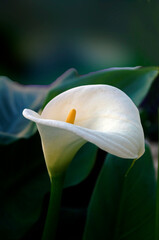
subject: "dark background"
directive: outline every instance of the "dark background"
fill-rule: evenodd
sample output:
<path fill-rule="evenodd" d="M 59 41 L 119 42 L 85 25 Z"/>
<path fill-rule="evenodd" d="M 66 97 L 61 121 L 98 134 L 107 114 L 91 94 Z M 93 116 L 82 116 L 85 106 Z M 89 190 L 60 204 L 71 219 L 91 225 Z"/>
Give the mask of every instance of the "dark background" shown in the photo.
<path fill-rule="evenodd" d="M 13 0 L 0 0 L 0 75 L 7 75 L 13 80 L 18 81 L 24 84 L 47 84 L 53 81 L 65 71 L 72 67 L 76 68 L 79 73 L 82 74 L 110 67 L 116 67 L 135 66 L 139 65 L 146 66 L 158 65 L 159 29 L 159 1 L 151 0 L 127 0 L 123 1 L 113 0 L 108 1 L 104 0 L 78 0 L 57 1 L 49 0 Z"/>

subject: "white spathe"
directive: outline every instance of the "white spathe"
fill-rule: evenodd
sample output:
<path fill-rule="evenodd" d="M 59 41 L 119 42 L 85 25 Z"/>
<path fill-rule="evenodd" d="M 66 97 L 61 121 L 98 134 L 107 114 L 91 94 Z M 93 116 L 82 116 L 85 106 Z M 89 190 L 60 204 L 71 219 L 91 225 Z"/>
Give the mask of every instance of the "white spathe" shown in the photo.
<path fill-rule="evenodd" d="M 137 108 L 130 98 L 122 91 L 114 87 L 107 85 L 86 85 L 84 86 L 76 87 L 62 93 L 51 100 L 45 107 L 40 115 L 33 111 L 25 108 L 23 112 L 24 117 L 33 121 L 36 123 L 41 137 L 43 149 L 47 167 L 50 177 L 58 175 L 65 171 L 71 160 L 82 145 L 88 141 L 96 145 L 100 148 L 112 154 L 122 158 L 126 158 L 135 159 L 140 157 L 145 151 L 144 136 L 143 129 L 140 120 L 139 112 Z M 71 109 L 76 109 L 76 116 L 74 124 L 66 123 L 66 119 Z"/>

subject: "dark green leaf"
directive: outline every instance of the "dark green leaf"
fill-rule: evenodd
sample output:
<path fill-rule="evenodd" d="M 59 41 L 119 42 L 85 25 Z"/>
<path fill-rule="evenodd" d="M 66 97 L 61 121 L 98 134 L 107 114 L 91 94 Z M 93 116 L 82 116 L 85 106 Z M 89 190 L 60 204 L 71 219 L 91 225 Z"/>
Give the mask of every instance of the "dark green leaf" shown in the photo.
<path fill-rule="evenodd" d="M 148 67 L 146 68 L 116 68 L 108 69 L 88 74 L 83 76 L 79 76 L 75 69 L 71 69 L 67 71 L 52 84 L 48 86 L 24 86 L 11 81 L 4 77 L 0 77 L 0 107 L 1 111 L 0 126 L 0 144 L 7 144 L 15 141 L 21 138 L 27 138 L 31 136 L 35 133 L 36 129 L 35 124 L 34 124 L 27 120 L 22 116 L 22 112 L 24 108 L 29 108 L 36 111 L 39 111 L 43 104 L 43 106 L 54 97 L 60 93 L 71 88 L 76 87 L 81 85 L 92 84 L 108 84 L 119 88 L 127 93 L 137 105 L 139 105 L 149 90 L 152 83 L 158 74 L 158 67 Z"/>
<path fill-rule="evenodd" d="M 31 227 L 35 225 L 42 214 L 42 207 L 44 199 L 45 194 L 49 192 L 50 188 L 50 184 L 49 179 L 44 160 L 40 141 L 38 133 L 31 138 L 26 140 L 17 141 L 9 145 L 5 145 L 0 147 L 1 158 L 0 179 L 0 188 L 1 192 L 0 205 L 0 233 L 1 239 L 6 239 L 15 240 L 21 239 Z"/>
<path fill-rule="evenodd" d="M 65 182 L 65 187 L 67 187 L 75 185 L 79 183 L 86 178 L 92 169 L 94 165 L 96 159 L 97 147 L 90 143 L 86 143 L 79 151 L 71 163 L 67 171 Z"/>
<path fill-rule="evenodd" d="M 76 75 L 76 72 L 73 68 L 67 71 L 60 77 L 50 85 L 46 86 L 42 86 L 31 85 L 27 86 L 16 83 L 12 81 L 5 77 L 0 77 L 0 135 L 0 144 L 8 144 L 13 142 L 21 138 L 27 138 L 31 136 L 35 133 L 37 129 L 34 123 L 25 119 L 22 115 L 23 108 L 29 108 L 33 110 L 38 112 L 41 108 L 43 104 L 44 100 L 50 89 L 54 89 L 55 86 L 61 84 L 69 78 Z"/>
<path fill-rule="evenodd" d="M 130 171 L 127 177 L 124 176 L 131 163 L 131 160 L 123 159 L 110 155 L 106 159 L 105 163 L 102 169 L 95 187 L 89 207 L 87 220 L 84 237 L 85 240 L 107 239 L 114 240 L 124 239 L 125 240 L 154 240 L 155 222 L 155 205 L 156 183 L 151 154 L 148 147 L 146 147 L 146 152 L 141 158 L 137 160 L 134 166 Z"/>
<path fill-rule="evenodd" d="M 159 144 L 158 146 L 158 164 L 157 179 L 157 192 L 156 196 L 157 194 L 156 199 L 156 218 L 155 233 L 156 234 L 155 238 L 156 236 L 155 240 L 158 240 L 159 238 Z M 159 123 L 159 107 L 158 109 L 158 125 Z M 158 138 L 159 136 L 159 129 L 158 131 Z"/>
<path fill-rule="evenodd" d="M 99 71 L 87 74 L 88 75 L 79 76 L 75 71 L 74 75 L 72 74 L 70 80 L 69 77 L 65 83 L 64 81 L 62 85 L 60 85 L 56 86 L 53 90 L 50 90 L 50 91 L 45 100 L 44 106 L 47 102 L 48 102 L 54 97 L 62 92 L 67 90 L 71 88 L 83 85 L 96 84 L 106 84 L 114 86 L 120 89 L 129 95 L 131 99 L 135 102 L 136 105 L 139 105 L 149 90 L 152 83 L 157 76 L 158 74 L 158 68 L 156 67 L 144 67 L 142 68 L 113 68 Z"/>
<path fill-rule="evenodd" d="M 25 136 L 26 137 L 30 136 L 30 135 L 35 133 L 36 129 L 35 125 L 31 122 L 26 120 L 22 115 L 22 112 L 24 108 L 29 108 L 33 109 L 37 111 L 41 108 L 45 95 L 46 97 L 47 87 L 43 88 L 36 86 L 24 86 L 11 81 L 8 78 L 2 77 L 0 79 L 0 110 L 1 114 L 0 121 L 0 144 L 8 144 L 15 141 L 16 140 Z"/>

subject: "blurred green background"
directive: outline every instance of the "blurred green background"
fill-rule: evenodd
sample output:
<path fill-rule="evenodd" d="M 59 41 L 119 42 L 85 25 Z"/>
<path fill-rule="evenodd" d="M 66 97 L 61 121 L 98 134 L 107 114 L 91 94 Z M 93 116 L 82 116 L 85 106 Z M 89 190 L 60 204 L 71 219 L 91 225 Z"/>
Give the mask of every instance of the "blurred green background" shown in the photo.
<path fill-rule="evenodd" d="M 0 75 L 5 75 L 15 81 L 25 84 L 50 84 L 64 72 L 70 68 L 75 68 L 80 75 L 111 67 L 158 66 L 159 44 L 159 0 L 131 0 L 127 1 L 109 0 L 91 0 L 93 1 L 83 0 L 56 1 L 50 0 L 13 0 L 0 0 Z M 145 133 L 155 140 L 157 139 L 157 109 L 159 105 L 159 98 L 158 94 L 159 84 L 158 78 L 154 83 L 152 87 L 149 95 L 142 105 L 142 116 Z"/>
<path fill-rule="evenodd" d="M 13 0 L 0 0 L 0 75 L 6 75 L 13 80 L 18 81 L 24 84 L 49 84 L 69 68 L 74 67 L 81 75 L 89 72 L 116 66 L 116 67 L 135 66 L 139 65 L 146 66 L 158 65 L 159 21 L 159 2 L 156 0 L 134 0 L 124 1 L 112 0 L 108 1 L 104 0 L 77 0 L 58 1 L 48 0 Z"/>

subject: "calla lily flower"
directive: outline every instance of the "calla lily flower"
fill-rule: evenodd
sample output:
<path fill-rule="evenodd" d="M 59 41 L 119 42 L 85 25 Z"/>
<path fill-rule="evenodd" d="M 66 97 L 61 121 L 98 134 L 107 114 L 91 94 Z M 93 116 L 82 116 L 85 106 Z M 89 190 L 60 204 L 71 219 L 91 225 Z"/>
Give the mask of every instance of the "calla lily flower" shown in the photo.
<path fill-rule="evenodd" d="M 144 135 L 142 126 L 140 120 L 139 111 L 130 98 L 122 91 L 114 87 L 107 85 L 86 85 L 84 86 L 76 87 L 62 93 L 51 100 L 45 107 L 40 115 L 32 110 L 24 109 L 23 113 L 24 117 L 36 123 L 41 137 L 42 145 L 47 167 L 50 177 L 56 176 L 62 174 L 67 168 L 69 164 L 79 149 L 87 142 L 91 142 L 103 150 L 122 158 L 135 159 L 139 158 L 144 152 Z"/>

